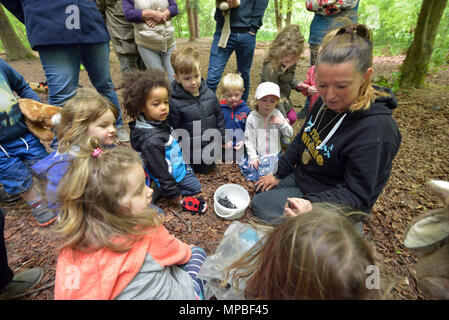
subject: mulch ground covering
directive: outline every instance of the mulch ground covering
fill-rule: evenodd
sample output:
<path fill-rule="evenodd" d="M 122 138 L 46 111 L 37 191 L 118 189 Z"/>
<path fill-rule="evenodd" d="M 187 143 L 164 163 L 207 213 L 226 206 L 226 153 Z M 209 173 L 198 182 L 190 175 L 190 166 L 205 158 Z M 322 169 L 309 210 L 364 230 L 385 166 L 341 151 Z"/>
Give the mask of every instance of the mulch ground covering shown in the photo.
<path fill-rule="evenodd" d="M 449 145 L 449 112 L 448 67 L 430 76 L 426 88 L 397 94 L 400 106 L 393 113 L 402 134 L 402 143 L 399 153 L 394 161 L 390 179 L 374 208 L 368 223 L 364 227 L 366 237 L 373 246 L 376 257 L 385 267 L 382 276 L 396 280 L 388 298 L 396 300 L 415 299 L 430 299 L 416 287 L 415 266 L 417 259 L 413 252 L 405 248 L 402 243 L 404 232 L 414 218 L 442 205 L 442 200 L 424 184 L 430 179 L 449 180 L 449 162 L 447 149 Z M 26 296 L 22 299 L 41 300 L 53 299 L 53 289 L 52 284 L 54 280 L 57 254 L 55 250 L 56 240 L 50 228 L 40 228 L 35 223 L 26 204 L 21 200 L 11 204 L 0 204 L 7 211 L 5 233 L 9 264 L 12 270 L 17 273 L 36 266 L 44 268 L 45 274 L 39 286 L 47 288 Z M 252 182 L 246 181 L 235 164 L 221 164 L 209 175 L 198 175 L 203 187 L 202 196 L 210 206 L 204 215 L 193 215 L 169 204 L 165 199 L 157 203 L 166 213 L 165 226 L 177 237 L 185 242 L 203 247 L 208 254 L 212 254 L 222 238 L 224 232 L 231 222 L 218 217 L 213 210 L 213 196 L 216 189 L 225 183 L 237 183 L 246 188 L 252 198 L 255 192 Z M 374 79 L 381 76 L 392 81 L 391 75 L 402 61 L 403 56 L 376 58 L 374 67 L 375 73 Z M 10 63 L 30 81 L 42 81 L 42 73 L 36 76 L 35 69 L 39 70 L 39 60 L 30 63 Z M 253 64 L 251 94 L 259 80 L 260 69 L 266 44 L 260 43 Z M 208 52 L 210 41 L 193 44 L 201 51 L 203 78 L 207 75 Z M 120 82 L 120 71 L 115 56 L 111 55 L 111 67 L 114 83 Z M 300 63 L 296 74 L 299 79 L 304 78 L 308 65 L 308 60 L 304 59 Z M 292 97 L 298 112 L 305 99 L 301 94 L 294 93 Z M 91 86 L 85 72 L 81 76 L 82 86 Z M 250 220 L 252 210 L 248 208 L 245 215 L 239 221 L 244 222 Z M 226 71 L 235 71 L 235 61 L 231 60 Z M 304 121 L 298 121 L 294 127 L 296 133 Z M 48 98 L 44 94 L 40 94 L 44 101 Z M 184 41 L 178 46 L 187 45 Z"/>

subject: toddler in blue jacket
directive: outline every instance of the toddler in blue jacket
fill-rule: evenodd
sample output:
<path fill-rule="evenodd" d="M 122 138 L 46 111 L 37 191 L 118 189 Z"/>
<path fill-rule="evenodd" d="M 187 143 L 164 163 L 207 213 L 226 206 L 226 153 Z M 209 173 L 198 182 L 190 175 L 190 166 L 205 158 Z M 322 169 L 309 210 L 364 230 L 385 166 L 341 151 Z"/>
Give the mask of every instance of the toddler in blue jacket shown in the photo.
<path fill-rule="evenodd" d="M 244 91 L 244 82 L 242 77 L 239 74 L 229 73 L 223 77 L 221 91 L 223 98 L 220 102 L 225 123 L 225 143 L 222 154 L 222 158 L 223 162 L 229 162 L 238 161 L 243 157 L 245 148 L 244 145 L 244 134 L 247 117 L 251 111 L 244 100 L 241 99 Z"/>

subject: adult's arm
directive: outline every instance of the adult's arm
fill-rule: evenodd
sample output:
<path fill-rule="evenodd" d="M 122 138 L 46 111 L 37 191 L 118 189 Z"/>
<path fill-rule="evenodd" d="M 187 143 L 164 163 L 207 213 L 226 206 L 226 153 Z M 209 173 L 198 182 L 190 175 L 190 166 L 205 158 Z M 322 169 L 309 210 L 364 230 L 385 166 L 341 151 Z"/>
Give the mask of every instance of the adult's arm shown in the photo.
<path fill-rule="evenodd" d="M 374 143 L 361 146 L 351 151 L 347 156 L 347 161 L 345 166 L 344 183 L 340 184 L 333 188 L 319 193 L 314 193 L 308 194 L 302 197 L 313 202 L 328 202 L 340 204 L 348 207 L 365 211 L 370 210 L 376 201 L 387 181 L 391 171 L 393 159 L 396 153 L 396 146 L 386 143 Z"/>
<path fill-rule="evenodd" d="M 19 20 L 24 24 L 25 23 L 24 14 L 22 6 L 21 1 L 15 0 L 0 0 L 0 3 L 8 10 Z"/>
<path fill-rule="evenodd" d="M 262 25 L 263 16 L 268 4 L 268 0 L 255 0 L 254 2 L 253 9 L 253 13 L 250 25 L 251 25 L 250 30 L 250 32 L 255 33 L 257 33 L 258 30 Z"/>

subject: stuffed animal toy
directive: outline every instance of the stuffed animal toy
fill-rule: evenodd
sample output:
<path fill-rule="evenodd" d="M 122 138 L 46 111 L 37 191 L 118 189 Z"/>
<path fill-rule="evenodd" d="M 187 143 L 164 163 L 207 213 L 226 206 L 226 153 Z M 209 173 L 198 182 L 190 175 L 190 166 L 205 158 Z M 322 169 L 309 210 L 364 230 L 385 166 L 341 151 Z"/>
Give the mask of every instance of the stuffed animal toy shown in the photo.
<path fill-rule="evenodd" d="M 216 0 L 216 7 L 223 11 L 226 11 L 230 9 L 230 8 L 234 8 L 240 6 L 240 0 Z"/>
<path fill-rule="evenodd" d="M 180 203 L 184 211 L 188 211 L 194 214 L 198 213 L 201 214 L 205 213 L 208 208 L 208 206 L 205 200 L 201 197 L 187 197 L 183 199 Z"/>
<path fill-rule="evenodd" d="M 222 30 L 221 36 L 218 45 L 219 47 L 226 48 L 229 37 L 231 32 L 230 25 L 230 9 L 240 6 L 240 0 L 216 0 L 216 7 L 223 11 L 222 12 L 225 20 L 224 23 Z"/>
<path fill-rule="evenodd" d="M 419 259 L 416 266 L 416 277 L 418 287 L 431 297 L 439 299 L 449 299 L 449 182 L 433 180 L 427 183 L 432 189 L 440 194 L 446 207 L 439 209 L 433 210 L 413 222 L 405 234 L 404 243 L 406 247 L 415 251 Z"/>
<path fill-rule="evenodd" d="M 55 137 L 51 129 L 55 124 L 57 118 L 62 109 L 62 108 L 46 104 L 30 99 L 19 99 L 19 105 L 21 112 L 24 117 L 24 121 L 28 128 L 30 132 L 40 139 L 44 141 L 50 141 Z"/>

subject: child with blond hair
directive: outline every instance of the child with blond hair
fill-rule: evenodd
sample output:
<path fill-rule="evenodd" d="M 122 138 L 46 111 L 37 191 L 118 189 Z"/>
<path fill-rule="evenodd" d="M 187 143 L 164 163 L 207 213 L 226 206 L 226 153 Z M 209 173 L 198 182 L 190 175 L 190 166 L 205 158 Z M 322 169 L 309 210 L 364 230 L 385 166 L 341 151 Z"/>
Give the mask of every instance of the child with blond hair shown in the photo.
<path fill-rule="evenodd" d="M 276 107 L 279 102 L 280 96 L 280 90 L 277 84 L 270 82 L 264 82 L 257 87 L 253 102 L 251 103 L 252 111 L 248 117 L 245 132 L 245 143 L 247 154 L 239 165 L 242 174 L 249 180 L 254 182 L 259 180 L 260 177 L 276 172 L 281 149 L 280 141 L 281 137 L 291 138 L 294 130 Z"/>
<path fill-rule="evenodd" d="M 220 102 L 225 123 L 225 127 L 226 141 L 223 152 L 223 159 L 226 160 L 232 156 L 232 161 L 238 161 L 243 154 L 244 148 L 244 134 L 247 118 L 251 111 L 244 100 L 241 99 L 244 91 L 244 82 L 242 77 L 239 74 L 229 73 L 223 77 L 221 88 L 221 94 L 223 98 Z"/>
<path fill-rule="evenodd" d="M 192 47 L 187 47 L 174 51 L 171 57 L 171 64 L 175 73 L 174 77 L 176 81 L 172 82 L 170 101 L 169 103 L 170 107 L 169 120 L 173 129 L 184 129 L 189 137 L 182 137 L 181 143 L 185 157 L 193 169 L 195 173 L 209 173 L 214 169 L 216 158 L 220 156 L 221 148 L 225 142 L 224 131 L 225 129 L 223 116 L 220 104 L 214 92 L 207 87 L 205 81 L 202 79 L 199 60 L 199 54 Z"/>
<path fill-rule="evenodd" d="M 60 220 L 55 229 L 60 238 L 60 249 L 57 261 L 55 285 L 55 299 L 73 300 L 78 299 L 113 300 L 111 299 L 142 300 L 201 299 L 203 295 L 203 285 L 196 275 L 206 256 L 205 251 L 198 247 L 192 247 L 172 236 L 162 224 L 164 216 L 149 208 L 152 198 L 153 190 L 145 185 L 145 175 L 139 155 L 128 147 L 120 146 L 110 149 L 104 149 L 95 137 L 90 137 L 86 143 L 81 145 L 76 157 L 72 162 L 58 189 L 58 197 L 62 205 L 60 212 Z"/>
<path fill-rule="evenodd" d="M 56 212 L 59 206 L 56 202 L 56 191 L 61 179 L 66 172 L 67 168 L 79 149 L 79 144 L 89 136 L 96 136 L 103 147 L 113 147 L 117 141 L 115 124 L 119 114 L 118 108 L 105 97 L 91 89 L 80 89 L 74 97 L 69 100 L 61 111 L 57 136 L 58 140 L 58 149 L 40 161 L 33 165 L 32 169 L 40 180 L 45 181 L 46 187 L 46 194 L 49 207 Z"/>

